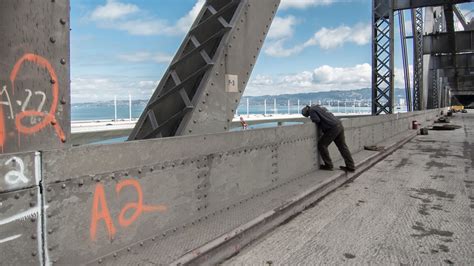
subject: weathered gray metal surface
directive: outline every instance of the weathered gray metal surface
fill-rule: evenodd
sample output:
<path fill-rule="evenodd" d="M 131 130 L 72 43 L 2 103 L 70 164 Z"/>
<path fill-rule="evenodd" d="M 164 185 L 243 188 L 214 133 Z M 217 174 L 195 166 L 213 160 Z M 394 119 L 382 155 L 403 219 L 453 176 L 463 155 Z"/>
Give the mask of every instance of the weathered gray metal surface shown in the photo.
<path fill-rule="evenodd" d="M 30 265 L 41 264 L 43 260 L 42 233 L 42 217 L 43 209 L 42 199 L 39 186 L 40 181 L 39 162 L 39 153 L 29 153 L 0 155 L 0 256 L 2 260 L 0 264 L 17 265 Z"/>
<path fill-rule="evenodd" d="M 437 6 L 441 6 L 447 4 L 457 4 L 462 3 L 469 2 L 472 0 L 394 0 L 393 3 L 393 9 L 395 10 L 412 9 L 424 7 Z"/>
<path fill-rule="evenodd" d="M 15 153 L 4 155 L 0 155 L 0 193 L 17 190 L 30 188 L 37 185 L 37 181 L 35 178 L 35 161 L 36 157 L 34 152 L 30 152 L 28 153 Z"/>
<path fill-rule="evenodd" d="M 442 54 L 434 56 L 432 59 L 433 61 L 433 65 L 434 69 L 440 69 L 438 70 L 449 69 L 455 69 L 453 68 L 462 69 L 467 69 L 474 70 L 474 52 L 472 53 L 460 54 L 454 55 L 454 59 L 452 55 L 442 55 Z"/>
<path fill-rule="evenodd" d="M 192 228 L 209 217 L 246 200 L 251 203 L 254 196 L 286 183 L 313 170 L 317 166 L 316 129 L 312 123 L 296 126 L 237 132 L 122 143 L 114 145 L 89 146 L 42 152 L 43 179 L 45 203 L 48 207 L 45 218 L 47 237 L 46 245 L 50 261 L 62 264 L 75 263 L 85 263 L 113 258 L 120 260 L 135 256 L 145 258 L 138 251 L 146 247 L 151 250 L 179 234 L 185 228 Z M 434 116 L 435 110 L 424 114 L 410 113 L 390 116 L 368 117 L 345 120 L 347 142 L 354 152 L 362 150 L 364 145 L 372 145 L 401 132 L 406 132 L 412 120 L 426 116 Z M 187 247 L 193 249 L 219 235 L 209 232 Z M 153 259 L 154 262 L 165 262 L 187 251 L 178 249 L 171 258 Z M 254 216 L 245 217 L 237 223 L 243 223 Z M 340 158 L 332 147 L 335 161 Z"/>
<path fill-rule="evenodd" d="M 69 1 L 29 1 L 1 0 L 0 5 L 0 32 L 2 36 L 0 42 L 0 153 L 7 153 L 47 149 L 64 147 L 70 133 L 70 121 L 69 38 Z"/>
<path fill-rule="evenodd" d="M 0 257 L 2 258 L 1 265 L 37 265 L 41 264 L 43 255 L 42 243 L 41 216 L 42 208 L 39 200 L 40 194 L 39 188 L 35 187 L 34 188 L 24 189 L 12 192 L 0 193 Z"/>
<path fill-rule="evenodd" d="M 48 236 L 47 246 L 53 248 L 50 252 L 50 259 L 59 263 L 87 262 L 151 237 L 172 234 L 176 227 L 190 225 L 196 220 L 228 206 L 250 195 L 283 181 L 291 176 L 308 172 L 315 166 L 315 125 L 298 126 L 214 135 L 146 141 L 104 146 L 94 146 L 47 152 L 43 154 L 43 172 L 46 195 L 48 230 L 53 230 Z M 133 203 L 137 209 L 126 207 Z M 292 160 L 297 155 L 302 157 L 298 160 Z M 102 158 L 101 163 L 97 162 L 96 158 Z"/>
<path fill-rule="evenodd" d="M 184 135 L 224 132 L 230 128 L 232 119 L 245 88 L 279 4 L 280 0 L 207 0 L 199 15 L 170 66 L 129 138 L 133 140 Z"/>
<path fill-rule="evenodd" d="M 472 31 L 459 31 L 454 33 L 455 37 L 455 46 L 450 40 L 450 33 L 439 33 L 427 35 L 424 36 L 424 54 L 434 54 L 451 53 L 453 48 L 456 53 L 472 53 L 474 50 L 474 30 Z"/>

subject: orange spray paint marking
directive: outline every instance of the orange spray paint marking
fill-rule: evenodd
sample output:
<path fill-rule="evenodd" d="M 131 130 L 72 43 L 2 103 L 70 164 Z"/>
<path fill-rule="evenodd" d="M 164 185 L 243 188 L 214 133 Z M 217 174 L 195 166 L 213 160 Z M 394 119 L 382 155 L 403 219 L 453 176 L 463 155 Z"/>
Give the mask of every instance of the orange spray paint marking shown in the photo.
<path fill-rule="evenodd" d="M 56 120 L 55 114 L 58 106 L 59 90 L 58 78 L 54 69 L 48 60 L 40 56 L 29 53 L 23 56 L 20 60 L 18 60 L 13 69 L 10 76 L 13 91 L 14 91 L 16 78 L 22 66 L 26 62 L 31 62 L 47 69 L 52 80 L 56 81 L 52 86 L 52 102 L 50 110 L 48 114 L 36 111 L 24 111 L 17 114 L 15 122 L 18 132 L 27 135 L 34 134 L 51 124 L 54 128 L 58 136 L 63 143 L 66 140 L 65 135 L 62 129 L 59 125 Z M 43 121 L 30 127 L 24 126 L 21 120 L 27 117 L 44 117 Z"/>
<path fill-rule="evenodd" d="M 92 210 L 91 216 L 90 233 L 90 238 L 94 241 L 96 240 L 97 222 L 101 220 L 104 220 L 110 239 L 112 239 L 116 232 L 107 204 L 103 184 L 97 184 L 94 195 Z M 99 212 L 99 205 L 102 208 Z"/>
<path fill-rule="evenodd" d="M 143 193 L 141 185 L 138 181 L 131 179 L 120 181 L 116 186 L 116 193 L 119 194 L 126 187 L 133 187 L 137 193 L 138 198 L 136 202 L 128 202 L 121 210 L 119 216 L 119 223 L 121 227 L 126 228 L 132 224 L 145 212 L 163 212 L 167 211 L 167 207 L 163 205 L 150 206 L 143 203 Z M 91 217 L 90 232 L 90 238 L 94 241 L 96 240 L 97 222 L 104 219 L 108 232 L 109 236 L 112 239 L 116 232 L 109 210 L 107 206 L 103 184 L 97 184 L 94 195 Z M 128 218 L 126 218 L 126 213 L 132 209 L 136 211 Z M 101 206 L 101 210 L 99 212 L 99 205 Z"/>
<path fill-rule="evenodd" d="M 125 180 L 116 185 L 116 191 L 118 195 L 124 187 L 130 186 L 134 187 L 138 195 L 138 201 L 129 203 L 125 205 L 125 206 L 121 211 L 119 217 L 119 224 L 123 227 L 127 227 L 137 220 L 138 217 L 144 212 L 151 212 L 158 211 L 163 212 L 167 210 L 166 206 L 161 205 L 153 206 L 148 206 L 143 204 L 143 194 L 141 186 L 138 181 L 130 179 L 129 180 Z M 135 209 L 135 211 L 131 217 L 127 219 L 125 215 L 129 209 Z"/>

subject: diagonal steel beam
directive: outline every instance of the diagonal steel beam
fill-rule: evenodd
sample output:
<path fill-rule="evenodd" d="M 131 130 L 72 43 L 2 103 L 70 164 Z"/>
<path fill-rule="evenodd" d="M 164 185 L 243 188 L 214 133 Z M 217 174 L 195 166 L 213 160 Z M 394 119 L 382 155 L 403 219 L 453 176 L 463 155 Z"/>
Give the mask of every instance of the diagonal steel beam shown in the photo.
<path fill-rule="evenodd" d="M 233 116 L 250 77 L 252 71 L 279 5 L 280 0 L 207 0 L 161 81 L 131 134 L 128 140 L 135 140 L 195 134 L 202 134 L 227 131 L 230 127 Z"/>

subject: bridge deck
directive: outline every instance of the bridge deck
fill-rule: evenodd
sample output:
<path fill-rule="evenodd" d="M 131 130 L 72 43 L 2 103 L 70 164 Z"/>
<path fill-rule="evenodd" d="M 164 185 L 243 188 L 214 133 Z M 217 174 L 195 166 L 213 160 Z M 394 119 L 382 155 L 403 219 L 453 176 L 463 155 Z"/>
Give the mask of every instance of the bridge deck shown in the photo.
<path fill-rule="evenodd" d="M 418 136 L 393 154 L 350 183 L 332 193 L 315 206 L 243 250 L 236 256 L 226 262 L 226 264 L 365 264 L 449 264 L 474 265 L 474 240 L 472 226 L 474 202 L 474 114 L 457 114 L 452 123 L 464 126 L 456 131 L 430 131 L 428 136 Z"/>

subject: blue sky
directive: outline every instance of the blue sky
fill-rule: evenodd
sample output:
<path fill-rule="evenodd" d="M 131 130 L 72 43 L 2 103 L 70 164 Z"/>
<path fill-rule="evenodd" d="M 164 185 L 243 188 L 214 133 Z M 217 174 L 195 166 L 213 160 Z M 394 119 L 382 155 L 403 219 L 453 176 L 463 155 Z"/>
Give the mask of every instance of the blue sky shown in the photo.
<path fill-rule="evenodd" d="M 130 92 L 135 99 L 148 99 L 152 93 L 205 0 L 72 0 L 71 5 L 71 62 L 72 96 L 73 102 L 88 102 L 114 99 L 114 95 L 121 99 L 127 99 Z M 283 0 L 275 19 L 245 94 L 250 95 L 261 95 L 324 91 L 339 89 L 354 89 L 370 86 L 371 58 L 371 32 L 370 28 L 371 10 L 371 0 Z M 396 73 L 397 85 L 401 86 L 402 82 L 399 60 L 396 61 L 397 69 Z M 466 14 L 472 9 L 472 4 L 468 4 L 462 7 Z"/>

